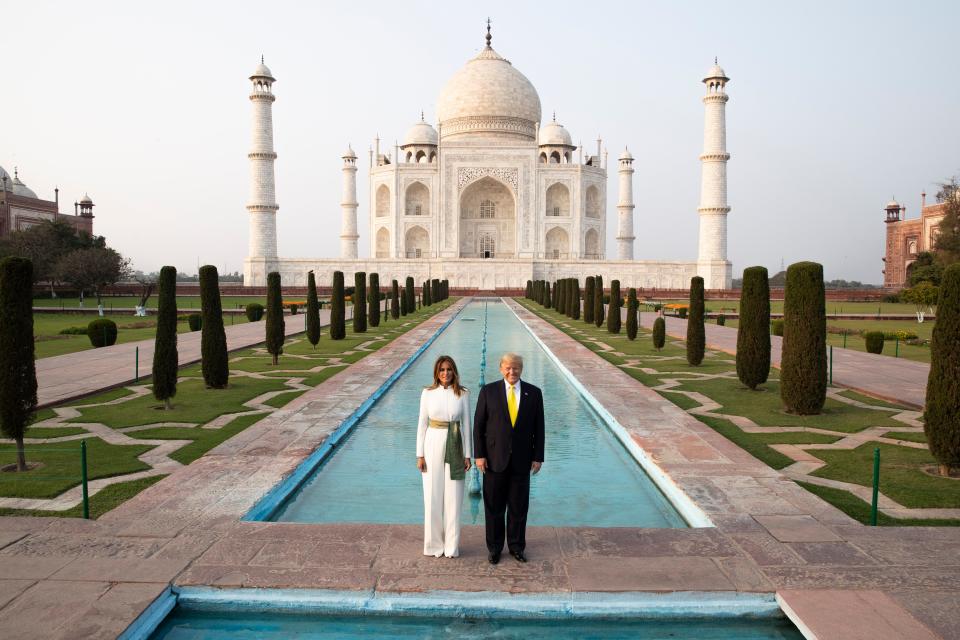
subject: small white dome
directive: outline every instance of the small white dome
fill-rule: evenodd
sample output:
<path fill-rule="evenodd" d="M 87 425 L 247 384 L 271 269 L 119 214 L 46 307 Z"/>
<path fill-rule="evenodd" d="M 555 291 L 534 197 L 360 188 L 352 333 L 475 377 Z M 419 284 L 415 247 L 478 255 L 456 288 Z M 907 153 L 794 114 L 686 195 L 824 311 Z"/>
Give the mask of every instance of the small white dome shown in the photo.
<path fill-rule="evenodd" d="M 348 143 L 348 147 L 347 149 L 342 156 L 342 158 L 351 158 L 355 159 L 357 157 L 351 146 Z"/>
<path fill-rule="evenodd" d="M 885 207 L 885 209 L 900 209 L 901 205 L 895 200 L 890 200 Z"/>
<path fill-rule="evenodd" d="M 712 79 L 718 79 L 729 80 L 724 71 L 722 67 L 715 63 L 710 69 L 704 79 L 704 81 Z"/>
<path fill-rule="evenodd" d="M 626 146 L 624 150 L 619 157 L 620 160 L 633 160 L 634 158 Z"/>
<path fill-rule="evenodd" d="M 408 129 L 404 138 L 403 146 L 420 145 L 431 145 L 436 146 L 438 143 L 438 135 L 436 130 L 428 123 L 422 121 L 415 124 Z"/>
<path fill-rule="evenodd" d="M 542 146 L 546 145 L 573 146 L 571 137 L 568 131 L 560 124 L 554 120 L 541 127 L 539 134 L 539 144 Z"/>
<path fill-rule="evenodd" d="M 267 78 L 271 80 L 275 80 L 270 70 L 266 65 L 261 62 L 256 67 L 253 74 L 251 75 L 251 79 L 260 77 Z"/>
<path fill-rule="evenodd" d="M 93 202 L 89 195 L 85 193 L 84 195 L 79 201 L 80 204 L 93 204 Z"/>

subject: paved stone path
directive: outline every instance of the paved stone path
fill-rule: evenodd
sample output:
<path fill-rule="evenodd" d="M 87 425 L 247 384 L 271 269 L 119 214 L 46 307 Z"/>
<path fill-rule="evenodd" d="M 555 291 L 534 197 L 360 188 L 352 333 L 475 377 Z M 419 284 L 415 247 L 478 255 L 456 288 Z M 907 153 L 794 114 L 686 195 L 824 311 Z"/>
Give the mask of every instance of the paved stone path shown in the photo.
<path fill-rule="evenodd" d="M 40 359 L 36 361 L 38 384 L 38 406 L 45 407 L 82 397 L 98 391 L 134 382 L 136 373 L 136 353 L 139 348 L 139 372 L 141 377 L 150 375 L 154 350 L 154 339 L 149 339 Z M 261 322 L 225 326 L 228 348 L 232 351 L 265 342 L 265 323 Z M 201 356 L 200 345 L 201 331 L 178 334 L 178 353 L 180 366 L 199 361 Z M 299 314 L 295 316 L 286 316 L 285 323 L 286 336 L 304 331 L 306 314 Z M 320 310 L 322 325 L 328 325 L 330 310 Z M 352 307 L 347 307 L 347 317 L 352 318 Z"/>
<path fill-rule="evenodd" d="M 521 565 L 507 558 L 494 568 L 486 562 L 482 527 L 464 528 L 461 559 L 422 557 L 421 526 L 238 522 L 243 513 L 305 457 L 460 305 L 456 305 L 430 319 L 148 489 L 97 521 L 0 517 L 0 629 L 17 638 L 113 637 L 169 584 L 280 588 L 324 588 L 398 592 L 443 589 L 518 592 L 645 591 L 776 591 L 786 608 L 820 639 L 955 638 L 960 627 L 960 581 L 960 536 L 954 528 L 865 528 L 796 485 L 546 322 L 510 303 L 555 354 L 714 522 L 712 528 L 666 529 L 531 527 L 528 536 L 529 563 Z M 851 633 L 851 621 L 867 634 Z"/>
<path fill-rule="evenodd" d="M 924 406 L 926 384 L 929 371 L 929 364 L 903 359 L 834 347 L 833 352 L 833 382 L 838 385 L 861 391 L 870 395 L 920 409 Z M 730 327 L 720 326 L 708 322 L 705 326 L 707 346 L 732 354 L 736 352 L 737 329 Z M 667 316 L 666 321 L 666 331 L 668 335 L 684 339 L 686 334 L 686 320 Z M 780 367 L 782 337 L 771 336 L 771 360 L 774 366 Z M 644 311 L 640 316 L 640 325 L 651 329 L 657 314 Z"/>

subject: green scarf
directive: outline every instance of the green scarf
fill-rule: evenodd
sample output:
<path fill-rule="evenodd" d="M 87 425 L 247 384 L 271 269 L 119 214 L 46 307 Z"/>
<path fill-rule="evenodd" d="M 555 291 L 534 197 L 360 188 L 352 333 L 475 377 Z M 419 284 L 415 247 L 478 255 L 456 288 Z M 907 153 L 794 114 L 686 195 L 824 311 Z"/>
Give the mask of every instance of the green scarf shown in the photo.
<path fill-rule="evenodd" d="M 447 437 L 445 445 L 444 462 L 450 466 L 450 480 L 465 480 L 465 474 L 462 436 L 460 426 L 460 421 L 443 422 L 445 421 L 430 420 L 431 425 L 447 424 Z"/>

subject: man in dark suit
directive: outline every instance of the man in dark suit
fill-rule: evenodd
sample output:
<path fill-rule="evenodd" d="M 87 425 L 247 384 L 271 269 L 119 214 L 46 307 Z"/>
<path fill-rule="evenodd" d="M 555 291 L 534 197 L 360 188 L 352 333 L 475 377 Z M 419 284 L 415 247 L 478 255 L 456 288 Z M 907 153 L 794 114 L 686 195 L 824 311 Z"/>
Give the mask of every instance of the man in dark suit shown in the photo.
<path fill-rule="evenodd" d="M 506 541 L 509 552 L 518 562 L 525 562 L 525 531 L 529 501 L 530 475 L 538 473 L 544 460 L 544 412 L 542 392 L 539 388 L 520 379 L 523 366 L 522 358 L 518 354 L 506 353 L 500 359 L 500 369 L 504 379 L 485 385 L 479 392 L 474 422 L 474 450 L 477 468 L 484 474 L 483 491 L 488 559 L 492 565 L 499 562 L 505 539 L 504 516 L 506 512 Z"/>

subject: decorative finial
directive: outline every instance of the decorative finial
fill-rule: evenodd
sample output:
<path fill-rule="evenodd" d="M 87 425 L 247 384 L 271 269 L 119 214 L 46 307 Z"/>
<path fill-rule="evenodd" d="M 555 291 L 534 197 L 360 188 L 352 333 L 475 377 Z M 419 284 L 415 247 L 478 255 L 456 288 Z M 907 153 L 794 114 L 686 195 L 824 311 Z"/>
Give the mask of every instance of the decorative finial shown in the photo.
<path fill-rule="evenodd" d="M 18 168 L 16 165 L 14 168 L 14 176 L 15 180 L 18 179 Z"/>
<path fill-rule="evenodd" d="M 425 111 L 421 110 L 421 122 L 425 122 L 424 112 Z"/>
<path fill-rule="evenodd" d="M 265 63 L 264 59 L 264 55 L 262 53 L 261 58 L 261 64 L 264 64 Z"/>
<path fill-rule="evenodd" d="M 715 64 L 718 64 L 718 58 L 719 57 L 715 56 Z"/>
<path fill-rule="evenodd" d="M 489 48 L 491 47 L 492 36 L 491 33 L 491 21 L 488 16 L 487 22 L 487 26 L 486 43 L 486 47 Z"/>
<path fill-rule="evenodd" d="M 556 117 L 555 110 L 554 110 L 552 115 L 552 119 L 555 124 L 556 121 Z"/>

